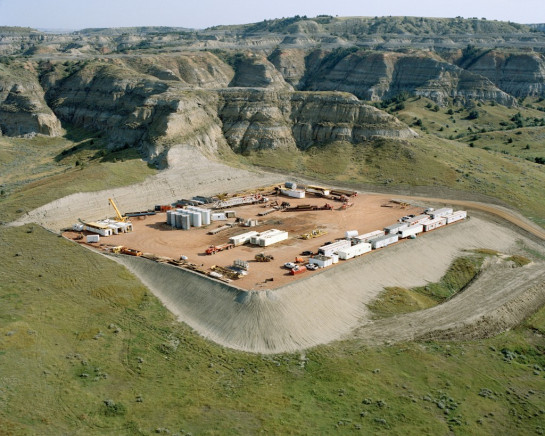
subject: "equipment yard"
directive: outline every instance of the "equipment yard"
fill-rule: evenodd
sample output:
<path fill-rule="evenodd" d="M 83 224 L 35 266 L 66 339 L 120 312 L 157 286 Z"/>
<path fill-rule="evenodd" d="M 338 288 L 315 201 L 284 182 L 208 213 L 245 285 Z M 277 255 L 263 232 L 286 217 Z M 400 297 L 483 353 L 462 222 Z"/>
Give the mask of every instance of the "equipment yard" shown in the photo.
<path fill-rule="evenodd" d="M 272 194 L 264 193 L 265 198 L 256 204 L 244 204 L 227 211 L 212 211 L 212 217 L 225 213 L 229 217 L 187 230 L 178 229 L 167 223 L 167 213 L 164 207 L 156 213 L 131 218 L 134 231 L 101 238 L 100 242 L 88 245 L 117 253 L 132 254 L 120 250 L 120 246 L 131 249 L 137 255 L 187 268 L 230 283 L 240 288 L 250 290 L 273 289 L 319 272 L 305 268 L 313 254 L 318 254 L 318 247 L 344 240 L 348 233 L 352 236 L 378 233 L 386 227 L 396 223 L 403 217 L 419 216 L 425 209 L 386 196 L 361 194 L 350 197 L 343 196 L 323 198 L 319 195 L 309 195 L 305 198 L 292 198 L 277 192 Z M 277 239 L 269 246 L 261 240 L 261 246 L 250 243 L 250 236 L 260 233 L 269 237 L 273 228 L 288 236 L 286 240 Z M 73 231 L 66 231 L 64 235 L 81 243 L 86 241 Z M 370 244 L 361 244 L 370 246 L 368 250 L 358 250 L 357 254 L 372 255 Z M 409 240 L 397 240 L 397 235 L 391 242 L 411 244 Z M 246 244 L 235 236 L 248 234 Z M 349 254 L 340 258 L 349 259 L 354 256 Z M 229 269 L 238 262 L 238 269 Z M 318 265 L 322 256 L 316 256 Z M 340 259 L 339 263 L 351 262 Z M 334 264 L 325 269 L 335 268 Z M 293 264 L 298 265 L 291 271 Z M 251 227 L 243 225 L 252 223 Z"/>

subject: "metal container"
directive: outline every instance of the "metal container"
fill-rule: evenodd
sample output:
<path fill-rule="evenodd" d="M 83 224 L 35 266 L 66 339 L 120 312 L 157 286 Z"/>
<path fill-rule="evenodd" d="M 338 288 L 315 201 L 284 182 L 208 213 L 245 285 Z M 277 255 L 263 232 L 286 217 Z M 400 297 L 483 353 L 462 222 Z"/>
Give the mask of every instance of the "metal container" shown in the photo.
<path fill-rule="evenodd" d="M 171 226 L 172 226 L 172 216 L 174 212 L 170 210 L 169 209 L 166 213 L 166 223 Z"/>
<path fill-rule="evenodd" d="M 211 214 L 210 210 L 205 209 L 201 209 L 200 214 L 201 212 L 202 224 L 203 225 L 207 225 L 211 224 Z"/>
<path fill-rule="evenodd" d="M 175 213 L 174 215 L 173 213 L 174 219 L 174 227 L 178 228 L 182 228 L 182 220 L 183 214 L 181 213 Z"/>
<path fill-rule="evenodd" d="M 399 236 L 401 238 L 405 238 L 416 235 L 417 234 L 423 232 L 423 228 L 424 229 L 422 224 L 418 224 L 420 225 L 416 225 L 408 227 L 407 228 L 400 231 Z"/>
<path fill-rule="evenodd" d="M 297 184 L 294 182 L 285 182 L 285 187 L 289 189 L 295 189 L 297 188 Z"/>
<path fill-rule="evenodd" d="M 200 212 L 196 212 L 192 211 L 190 212 L 191 216 L 191 225 L 195 227 L 201 227 L 202 225 L 202 217 Z"/>
<path fill-rule="evenodd" d="M 183 214 L 181 220 L 181 228 L 184 230 L 190 230 L 191 226 L 191 216 L 188 214 Z"/>
<path fill-rule="evenodd" d="M 396 234 L 394 235 L 386 235 L 371 239 L 369 242 L 371 243 L 373 249 L 376 249 L 385 247 L 398 241 L 400 235 Z"/>
<path fill-rule="evenodd" d="M 358 235 L 358 231 L 356 230 L 347 230 L 345 233 L 345 238 L 348 239 L 356 237 Z"/>
<path fill-rule="evenodd" d="M 433 219 L 444 217 L 453 213 L 453 209 L 451 208 L 440 208 L 442 209 L 438 209 L 431 212 L 429 214 L 432 218 Z"/>
<path fill-rule="evenodd" d="M 391 225 L 384 228 L 385 233 L 388 234 L 395 234 L 399 233 L 408 227 L 410 225 L 406 222 L 401 222 L 403 223 L 396 223 Z"/>

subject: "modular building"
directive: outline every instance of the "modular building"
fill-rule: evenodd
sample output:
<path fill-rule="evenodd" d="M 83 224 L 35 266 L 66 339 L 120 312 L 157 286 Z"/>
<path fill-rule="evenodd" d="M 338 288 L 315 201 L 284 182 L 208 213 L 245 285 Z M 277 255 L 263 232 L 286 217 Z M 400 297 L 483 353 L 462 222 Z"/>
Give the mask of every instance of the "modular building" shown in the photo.
<path fill-rule="evenodd" d="M 263 247 L 271 245 L 288 239 L 288 232 L 283 231 L 275 229 L 271 229 L 264 232 L 255 234 L 250 237 L 250 243 L 256 245 L 263 246 Z"/>
<path fill-rule="evenodd" d="M 361 235 L 357 235 L 359 236 L 355 237 L 363 242 L 367 242 L 371 239 L 381 236 L 382 236 L 386 233 L 382 230 L 377 230 L 375 231 L 369 232 Z"/>
<path fill-rule="evenodd" d="M 399 238 L 405 238 L 416 235 L 417 234 L 423 232 L 423 225 L 421 224 L 417 224 L 419 225 L 414 225 L 406 228 L 399 233 Z"/>
<path fill-rule="evenodd" d="M 339 250 L 340 250 L 351 247 L 351 241 L 347 240 L 339 240 L 339 241 L 326 245 L 323 246 L 318 249 L 318 253 L 323 255 L 326 256 L 330 256 L 337 252 Z"/>
<path fill-rule="evenodd" d="M 284 195 L 295 198 L 305 198 L 305 192 L 304 190 L 290 189 L 280 189 L 281 193 Z"/>
<path fill-rule="evenodd" d="M 447 222 L 447 218 L 445 217 L 441 217 L 433 219 L 423 223 L 424 231 L 428 231 L 444 226 Z"/>
<path fill-rule="evenodd" d="M 429 213 L 429 214 L 433 220 L 434 219 L 442 217 L 447 217 L 445 216 L 450 215 L 453 213 L 453 209 L 451 208 L 442 208 L 433 211 Z"/>
<path fill-rule="evenodd" d="M 110 228 L 106 225 L 95 222 L 85 223 L 83 230 L 90 231 L 88 232 L 96 233 L 102 236 L 111 236 L 113 233 L 112 229 Z"/>
<path fill-rule="evenodd" d="M 349 230 L 345 232 L 345 238 L 348 239 L 354 238 L 358 236 L 358 231 L 356 230 Z"/>
<path fill-rule="evenodd" d="M 380 236 L 372 239 L 368 242 L 371 243 L 373 249 L 383 248 L 396 242 L 400 239 L 398 234 L 392 234 L 394 235 L 389 234 L 389 235 Z"/>
<path fill-rule="evenodd" d="M 450 215 L 448 215 L 445 217 L 447 220 L 447 224 L 448 224 L 465 219 L 467 216 L 467 212 L 462 210 L 454 212 Z"/>
<path fill-rule="evenodd" d="M 384 228 L 385 235 L 386 234 L 396 234 L 407 228 L 410 225 L 406 222 L 402 222 L 400 223 L 396 223 L 388 226 Z"/>
<path fill-rule="evenodd" d="M 405 221 L 409 226 L 414 225 L 421 224 L 429 220 L 430 216 L 426 214 L 422 214 L 414 217 L 409 218 L 406 220 Z"/>
<path fill-rule="evenodd" d="M 254 236 L 258 235 L 258 232 L 254 231 L 250 231 L 245 233 L 230 237 L 229 242 L 236 246 L 242 245 L 246 243 L 246 242 L 250 242 L 252 236 Z"/>
<path fill-rule="evenodd" d="M 324 268 L 332 265 L 333 264 L 333 260 L 331 257 L 322 255 L 319 254 L 309 258 L 309 264 L 314 264 L 318 266 L 320 268 Z"/>
<path fill-rule="evenodd" d="M 337 253 L 340 259 L 347 260 L 366 253 L 371 251 L 372 247 L 371 243 L 360 243 L 350 247 L 338 250 Z"/>

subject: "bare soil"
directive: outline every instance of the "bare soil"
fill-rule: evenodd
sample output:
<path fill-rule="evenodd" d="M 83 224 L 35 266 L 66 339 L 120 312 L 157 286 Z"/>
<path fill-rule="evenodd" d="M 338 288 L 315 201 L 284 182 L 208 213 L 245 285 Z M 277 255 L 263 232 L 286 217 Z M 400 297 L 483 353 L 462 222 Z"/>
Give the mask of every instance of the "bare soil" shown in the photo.
<path fill-rule="evenodd" d="M 188 256 L 188 262 L 196 264 L 204 269 L 208 269 L 215 265 L 230 267 L 236 259 L 249 262 L 249 270 L 247 275 L 232 282 L 233 285 L 245 289 L 274 289 L 316 272 L 308 271 L 294 276 L 283 266 L 287 262 L 294 262 L 296 257 L 302 257 L 307 264 L 309 256 L 300 256 L 303 251 L 317 252 L 319 247 L 329 242 L 344 238 L 346 230 L 356 230 L 361 234 L 380 229 L 395 222 L 404 215 L 421 213 L 423 209 L 415 206 L 403 207 L 391 201 L 389 196 L 361 195 L 349 199 L 353 206 L 341 211 L 341 202 L 327 201 L 335 209 L 300 212 L 288 212 L 278 211 L 262 217 L 258 216 L 260 212 L 270 209 L 270 205 L 249 205 L 235 208 L 237 215 L 246 219 L 258 219 L 260 223 L 257 227 L 247 227 L 237 226 L 214 235 L 207 235 L 209 230 L 222 226 L 227 222 L 235 224 L 235 218 L 224 221 L 213 222 L 210 226 L 196 228 L 186 231 L 173 228 L 166 223 L 166 213 L 160 213 L 140 219 L 133 219 L 134 232 L 101 238 L 104 244 L 113 245 L 122 245 L 148 253 L 178 260 L 181 255 Z M 247 244 L 219 252 L 213 255 L 206 255 L 205 251 L 209 246 L 229 243 L 229 237 L 253 230 L 260 232 L 274 228 L 287 231 L 290 239 L 267 247 L 260 247 Z M 288 198 L 281 195 L 267 197 L 271 200 L 287 201 L 292 205 L 309 204 L 321 207 L 326 203 L 325 199 L 314 197 L 300 199 Z M 326 234 L 304 241 L 300 236 L 317 228 L 323 230 Z M 271 262 L 255 262 L 255 255 L 262 252 L 274 256 Z"/>

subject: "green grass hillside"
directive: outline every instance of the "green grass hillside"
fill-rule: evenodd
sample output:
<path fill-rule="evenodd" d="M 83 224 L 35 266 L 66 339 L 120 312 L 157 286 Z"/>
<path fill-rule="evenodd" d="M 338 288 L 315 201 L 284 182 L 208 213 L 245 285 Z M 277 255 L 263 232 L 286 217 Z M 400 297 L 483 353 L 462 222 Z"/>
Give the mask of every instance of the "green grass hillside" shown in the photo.
<path fill-rule="evenodd" d="M 497 434 L 541 434 L 545 429 L 545 359 L 544 355 L 545 313 L 543 309 L 519 328 L 489 340 L 458 343 L 405 343 L 383 347 L 366 347 L 355 341 L 339 342 L 297 354 L 262 356 L 232 351 L 208 342 L 180 323 L 123 267 L 31 224 L 21 228 L 0 228 L 0 262 L 3 272 L 0 284 L 0 433 L 17 435 L 34 434 L 208 434 L 212 435 L 265 433 L 278 434 L 380 433 L 403 434 Z"/>

